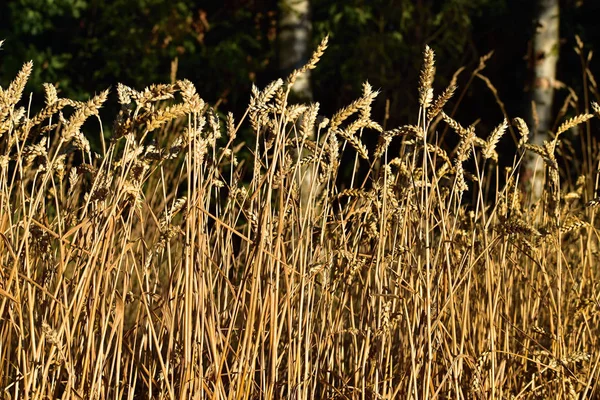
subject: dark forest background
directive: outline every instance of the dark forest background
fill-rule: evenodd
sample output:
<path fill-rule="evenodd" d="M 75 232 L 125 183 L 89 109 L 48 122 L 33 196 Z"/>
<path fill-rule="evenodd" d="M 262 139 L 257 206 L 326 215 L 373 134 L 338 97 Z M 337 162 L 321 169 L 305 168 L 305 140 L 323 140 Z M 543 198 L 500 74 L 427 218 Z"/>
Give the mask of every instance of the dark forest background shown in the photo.
<path fill-rule="evenodd" d="M 43 101 L 42 82 L 50 82 L 57 86 L 61 96 L 82 100 L 118 82 L 140 89 L 152 83 L 169 82 L 172 61 L 178 59 L 177 77 L 191 79 L 201 96 L 221 112 L 232 111 L 239 116 L 247 107 L 252 82 L 261 87 L 282 75 L 277 63 L 278 18 L 281 4 L 274 0 L 236 0 L 214 1 L 169 0 L 5 0 L 0 3 L 0 39 L 6 39 L 0 54 L 0 83 L 4 88 L 12 80 L 25 61 L 34 60 L 34 71 L 28 88 L 39 102 Z M 367 81 L 382 91 L 373 113 L 383 119 L 386 100 L 390 106 L 388 127 L 415 122 L 418 108 L 418 76 L 424 45 L 428 44 L 435 50 L 437 58 L 436 90 L 444 89 L 458 67 L 467 67 L 458 80 L 459 88 L 466 86 L 469 75 L 481 56 L 493 50 L 494 54 L 484 73 L 497 88 L 509 116 L 525 116 L 529 109 L 528 89 L 531 73 L 530 42 L 535 27 L 534 0 L 312 0 L 313 49 L 326 34 L 330 34 L 330 46 L 311 78 L 314 97 L 321 105 L 321 114 L 329 115 L 359 96 L 362 82 Z M 558 107 L 570 88 L 581 94 L 582 70 L 579 57 L 573 49 L 577 34 L 588 49 L 600 48 L 600 26 L 597 21 L 600 4 L 597 0 L 563 0 L 561 4 L 561 47 L 557 79 L 566 85 L 556 93 Z M 456 117 L 468 124 L 480 117 L 480 126 L 492 129 L 503 116 L 485 82 L 473 80 Z M 590 70 L 597 70 L 598 61 L 592 60 Z"/>

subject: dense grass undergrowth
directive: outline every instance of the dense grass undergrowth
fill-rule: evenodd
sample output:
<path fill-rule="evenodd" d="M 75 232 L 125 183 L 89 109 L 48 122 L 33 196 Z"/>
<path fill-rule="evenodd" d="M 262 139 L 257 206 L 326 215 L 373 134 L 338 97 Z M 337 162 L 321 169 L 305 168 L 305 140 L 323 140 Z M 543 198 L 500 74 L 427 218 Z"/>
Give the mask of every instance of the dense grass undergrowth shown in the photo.
<path fill-rule="evenodd" d="M 433 92 L 434 52 L 426 47 L 419 88 L 420 106 L 413 125 L 387 130 L 371 119 L 371 105 L 378 93 L 365 83 L 362 97 L 328 118 L 320 118 L 318 104 L 288 104 L 287 97 L 298 74 L 314 67 L 328 45 L 326 38 L 305 67 L 261 90 L 254 88 L 246 115 L 220 120 L 187 80 L 151 86 L 140 92 L 120 84 L 116 90 L 122 107 L 109 140 L 102 140 L 99 154 L 93 153 L 82 128 L 94 123 L 103 126 L 98 113 L 109 92 L 82 103 L 59 97 L 53 85 L 45 85 L 45 106 L 35 115 L 19 104 L 32 66 L 28 62 L 8 88 L 0 89 L 0 390 L 9 399 L 244 399 L 248 398 L 369 399 L 592 398 L 599 395 L 600 340 L 598 241 L 594 193 L 597 170 L 586 167 L 574 184 L 562 167 L 567 132 L 595 117 L 584 112 L 564 121 L 543 145 L 530 144 L 529 129 L 522 119 L 499 121 L 493 132 L 478 132 L 475 125 L 465 127 L 442 110 L 455 91 L 454 85 L 437 95 Z M 534 194 L 520 173 L 529 153 L 538 156 L 542 193 Z M 511 168 L 498 167 L 497 144 L 510 129 L 518 145 Z M 459 140 L 455 149 L 443 149 L 435 141 L 445 128 Z M 254 137 L 244 142 L 237 135 L 243 125 L 251 128 Z M 337 179 L 342 168 L 354 171 L 347 183 Z M 593 166 L 599 158 L 587 150 L 584 165 Z M 354 165 L 340 163 L 344 153 L 354 156 Z M 365 136 L 378 137 L 377 146 L 366 146 Z M 485 56 L 471 77 L 479 75 L 488 60 Z M 238 157 L 242 151 L 252 155 L 250 160 Z"/>

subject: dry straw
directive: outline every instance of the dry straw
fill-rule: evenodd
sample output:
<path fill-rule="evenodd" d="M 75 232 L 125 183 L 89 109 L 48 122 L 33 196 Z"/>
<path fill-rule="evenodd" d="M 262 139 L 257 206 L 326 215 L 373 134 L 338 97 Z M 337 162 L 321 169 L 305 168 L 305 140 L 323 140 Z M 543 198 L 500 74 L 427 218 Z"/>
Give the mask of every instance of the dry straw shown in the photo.
<path fill-rule="evenodd" d="M 348 398 L 597 398 L 600 393 L 598 286 L 596 212 L 599 202 L 592 185 L 598 170 L 565 159 L 568 130 L 585 122 L 595 128 L 593 115 L 577 112 L 570 100 L 563 115 L 576 115 L 558 126 L 555 137 L 540 145 L 527 143 L 531 132 L 521 117 L 511 120 L 520 136 L 518 145 L 500 139 L 510 127 L 506 118 L 483 139 L 473 125 L 463 125 L 454 115 L 471 80 L 483 70 L 491 55 L 483 56 L 450 110 L 446 109 L 456 90 L 457 73 L 448 88 L 434 98 L 435 53 L 427 46 L 419 82 L 419 104 L 413 120 L 401 127 L 385 129 L 373 119 L 378 92 L 365 82 L 360 98 L 330 116 L 318 115 L 325 106 L 288 102 L 289 89 L 299 74 L 315 68 L 329 42 L 325 37 L 307 65 L 261 89 L 253 85 L 246 114 L 222 117 L 201 99 L 192 81 L 179 80 L 138 90 L 119 84 L 116 92 L 121 109 L 109 133 L 84 122 L 92 117 L 105 118 L 106 90 L 84 103 L 61 98 L 53 85 L 44 85 L 44 106 L 32 118 L 22 98 L 32 66 L 28 62 L 7 89 L 0 88 L 0 334 L 0 386 L 6 399 L 29 399 Z M 541 155 L 545 167 L 543 195 L 533 203 L 523 178 L 523 151 Z M 442 121 L 454 133 L 452 140 L 438 142 L 435 124 Z M 598 117 L 600 107 L 593 102 L 590 107 Z M 102 152 L 89 143 L 103 143 Z"/>

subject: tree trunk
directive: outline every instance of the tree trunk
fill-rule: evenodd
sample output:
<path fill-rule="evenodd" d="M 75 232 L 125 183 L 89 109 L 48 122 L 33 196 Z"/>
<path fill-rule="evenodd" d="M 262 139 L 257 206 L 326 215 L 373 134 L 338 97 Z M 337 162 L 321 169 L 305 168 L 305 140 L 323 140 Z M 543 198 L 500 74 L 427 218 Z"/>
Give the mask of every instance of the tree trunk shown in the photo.
<path fill-rule="evenodd" d="M 296 69 L 303 67 L 308 61 L 311 55 L 311 35 L 312 27 L 310 15 L 310 0 L 279 0 L 278 58 L 281 75 L 286 76 Z M 316 198 L 320 190 L 317 181 L 318 175 L 314 165 L 306 165 L 299 170 L 297 176 L 300 194 L 300 207 L 302 215 L 307 216 L 313 210 Z M 312 102 L 313 96 L 310 79 L 310 70 L 297 77 L 297 78 L 290 92 L 290 101 L 295 102 Z M 315 140 L 315 133 L 308 135 L 308 140 Z M 308 155 L 305 150 L 304 154 L 297 154 L 298 158 Z"/>
<path fill-rule="evenodd" d="M 531 94 L 532 104 L 536 111 L 532 116 L 530 124 L 533 128 L 533 143 L 540 145 L 548 138 L 548 133 L 552 126 L 552 109 L 556 76 L 556 69 L 559 53 L 559 0 L 537 0 L 536 11 L 536 29 L 533 40 L 533 82 Z M 532 179 L 532 190 L 535 198 L 539 200 L 543 191 L 543 163 L 540 157 L 533 157 L 528 166 L 529 172 L 533 174 Z M 537 116 L 537 121 L 534 120 L 533 115 Z"/>
<path fill-rule="evenodd" d="M 279 5 L 279 9 L 280 13 L 279 18 L 278 54 L 279 68 L 283 75 L 289 74 L 293 69 L 297 69 L 303 66 L 308 60 L 310 56 L 310 40 L 312 27 L 310 17 L 310 0 L 280 0 Z M 307 101 L 312 100 L 312 91 L 310 83 L 310 71 L 298 77 L 292 89 L 292 94 L 296 100 Z"/>

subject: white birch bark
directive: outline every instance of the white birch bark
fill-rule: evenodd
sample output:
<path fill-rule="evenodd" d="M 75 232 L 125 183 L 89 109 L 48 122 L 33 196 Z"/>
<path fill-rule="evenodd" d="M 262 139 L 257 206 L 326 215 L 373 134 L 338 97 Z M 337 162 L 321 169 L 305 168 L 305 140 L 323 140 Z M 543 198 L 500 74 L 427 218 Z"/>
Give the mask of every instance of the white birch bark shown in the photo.
<path fill-rule="evenodd" d="M 533 129 L 533 143 L 540 145 L 548 138 L 548 133 L 552 126 L 552 110 L 556 77 L 556 69 L 559 53 L 559 19 L 560 13 L 559 0 L 537 0 L 536 11 L 536 29 L 533 40 L 533 82 L 531 94 L 532 104 L 536 107 L 537 121 L 537 129 Z M 533 174 L 532 179 L 532 190 L 535 199 L 539 199 L 543 192 L 543 177 L 544 165 L 540 157 L 536 156 L 528 165 L 529 173 Z M 535 127 L 533 117 L 530 122 L 530 126 Z"/>
<path fill-rule="evenodd" d="M 279 5 L 279 9 L 280 13 L 279 20 L 278 48 L 279 52 L 279 68 L 284 74 L 288 74 L 294 69 L 302 67 L 308 60 L 310 56 L 310 42 L 312 26 L 310 18 L 310 0 L 280 0 Z M 298 77 L 292 91 L 298 99 L 307 100 L 312 100 L 312 91 L 310 83 L 310 72 L 308 72 Z"/>
<path fill-rule="evenodd" d="M 278 38 L 279 68 L 283 75 L 287 75 L 295 69 L 299 69 L 307 63 L 311 55 L 311 34 L 312 28 L 310 12 L 310 0 L 279 0 L 279 27 Z M 298 171 L 298 181 L 300 193 L 300 204 L 302 215 L 306 216 L 313 210 L 316 197 L 319 193 L 317 172 L 314 165 L 307 165 Z M 310 78 L 310 70 L 298 76 L 291 90 L 292 100 L 312 103 L 313 97 Z M 310 134 L 307 139 L 314 140 L 314 134 Z"/>

